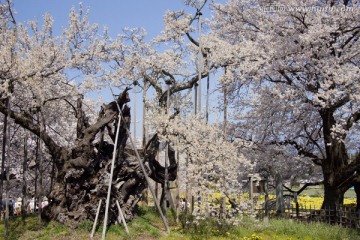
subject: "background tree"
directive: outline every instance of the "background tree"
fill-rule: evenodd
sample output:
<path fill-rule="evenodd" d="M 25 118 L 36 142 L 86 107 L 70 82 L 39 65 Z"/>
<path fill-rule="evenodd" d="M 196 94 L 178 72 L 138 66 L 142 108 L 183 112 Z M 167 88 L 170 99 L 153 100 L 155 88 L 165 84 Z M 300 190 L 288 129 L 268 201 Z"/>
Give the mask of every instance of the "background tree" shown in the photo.
<path fill-rule="evenodd" d="M 360 113 L 359 96 L 359 27 L 360 13 L 358 3 L 349 1 L 308 1 L 304 2 L 288 1 L 279 1 L 275 3 L 286 8 L 282 11 L 269 12 L 264 10 L 267 5 L 262 1 L 250 1 L 230 0 L 226 5 L 215 5 L 216 11 L 213 23 L 213 32 L 223 44 L 217 49 L 224 50 L 227 54 L 217 53 L 217 62 L 228 62 L 228 73 L 223 77 L 223 81 L 228 81 L 231 85 L 227 91 L 233 94 L 233 103 L 238 110 L 237 136 L 265 144 L 287 145 L 301 156 L 309 158 L 322 169 L 325 193 L 323 207 L 331 207 L 342 203 L 342 198 L 345 191 L 354 184 L 360 162 L 360 157 L 350 159 L 348 155 L 359 149 L 358 134 Z"/>

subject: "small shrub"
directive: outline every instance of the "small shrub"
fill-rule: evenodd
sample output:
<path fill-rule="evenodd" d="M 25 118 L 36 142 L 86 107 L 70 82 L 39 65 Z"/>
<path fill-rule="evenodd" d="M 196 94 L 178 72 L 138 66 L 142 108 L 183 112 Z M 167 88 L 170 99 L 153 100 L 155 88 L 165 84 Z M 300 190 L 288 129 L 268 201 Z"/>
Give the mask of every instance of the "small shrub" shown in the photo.
<path fill-rule="evenodd" d="M 179 217 L 180 223 L 183 229 L 184 229 L 188 228 L 191 222 L 193 222 L 194 218 L 194 216 L 190 214 L 182 213 L 181 213 Z"/>
<path fill-rule="evenodd" d="M 230 233 L 230 232 L 234 231 L 235 227 L 233 224 L 227 222 L 226 220 L 213 218 L 195 219 L 193 217 L 192 221 L 187 224 L 187 229 L 186 227 L 185 232 L 191 234 L 196 240 L 196 236 L 201 238 L 202 237 L 206 236 L 207 237 L 214 236 L 218 237 L 222 236 L 223 237 L 227 237 Z"/>
<path fill-rule="evenodd" d="M 78 229 L 81 230 L 87 231 L 88 232 L 92 231 L 93 223 L 93 221 L 89 220 L 85 220 L 83 221 L 78 225 Z"/>

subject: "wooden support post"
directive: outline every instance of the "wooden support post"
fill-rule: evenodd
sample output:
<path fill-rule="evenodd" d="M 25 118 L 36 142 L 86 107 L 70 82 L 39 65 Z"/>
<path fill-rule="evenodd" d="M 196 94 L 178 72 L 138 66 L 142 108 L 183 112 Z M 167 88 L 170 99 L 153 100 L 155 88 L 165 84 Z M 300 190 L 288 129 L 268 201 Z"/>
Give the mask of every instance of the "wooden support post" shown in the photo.
<path fill-rule="evenodd" d="M 141 160 L 140 156 L 131 136 L 129 129 L 126 128 L 127 134 L 128 134 L 131 145 L 134 147 L 135 153 L 136 156 L 142 171 L 145 177 L 147 183 L 149 187 L 155 203 L 156 207 L 158 210 L 162 219 L 163 223 L 167 233 L 170 234 L 170 230 L 167 223 L 166 219 L 161 209 L 154 191 L 152 187 L 150 187 L 150 180 L 148 176 L 143 163 Z M 119 112 L 122 118 L 122 111 L 116 100 L 117 99 L 115 99 Z M 110 89 L 113 95 L 114 96 L 111 86 Z"/>
<path fill-rule="evenodd" d="M 119 203 L 117 199 L 116 202 L 116 204 L 118 208 L 120 217 L 123 224 L 125 228 L 125 230 L 129 235 L 129 231 L 127 225 L 127 224 L 126 222 L 123 214 Z"/>
<path fill-rule="evenodd" d="M 101 206 L 102 200 L 103 199 L 100 199 L 99 204 L 97 210 L 96 216 L 94 221 L 92 231 L 90 235 L 91 240 L 92 239 L 94 235 L 96 227 L 98 220 L 98 218 Z"/>
<path fill-rule="evenodd" d="M 142 136 L 143 134 L 142 141 L 142 147 L 143 151 L 145 150 L 147 141 L 148 139 L 147 133 L 148 133 L 146 121 L 147 111 L 146 101 L 147 93 L 147 82 L 144 78 L 143 93 L 143 107 L 142 126 Z M 148 193 L 148 186 L 144 194 L 142 200 L 146 203 L 147 206 L 149 204 Z"/>
<path fill-rule="evenodd" d="M 201 102 L 202 94 L 202 72 L 203 65 L 202 56 L 203 58 L 202 49 L 202 44 L 201 37 L 202 29 L 202 25 L 201 16 L 202 14 L 199 10 L 198 15 L 198 27 L 199 41 L 198 66 L 198 104 L 197 102 L 198 108 L 198 113 L 201 114 L 202 110 L 201 111 L 202 106 Z"/>
<path fill-rule="evenodd" d="M 105 240 L 106 231 L 108 218 L 108 212 L 110 204 L 110 198 L 112 185 L 113 175 L 115 163 L 117 147 L 119 132 L 119 131 L 121 124 L 122 115 L 120 110 L 118 118 L 118 122 L 114 146 L 113 155 L 111 166 L 109 181 L 109 183 L 107 195 L 105 212 L 104 223 L 102 235 L 102 240 Z M 133 145 L 135 149 L 136 151 L 136 146 Z M 131 138 L 130 134 L 129 137 Z"/>
<path fill-rule="evenodd" d="M 148 176 L 144 166 L 142 162 L 138 152 L 136 148 L 135 149 L 135 153 L 138 160 L 141 168 L 151 192 L 154 199 L 155 204 L 159 212 L 166 230 L 168 234 L 170 234 L 170 230 L 167 224 L 166 218 L 161 210 L 161 209 L 154 191 L 150 186 L 150 180 Z M 130 133 L 127 134 L 129 134 L 129 138 L 132 145 L 134 145 L 133 141 L 131 137 Z M 127 130 L 128 132 L 128 129 Z"/>

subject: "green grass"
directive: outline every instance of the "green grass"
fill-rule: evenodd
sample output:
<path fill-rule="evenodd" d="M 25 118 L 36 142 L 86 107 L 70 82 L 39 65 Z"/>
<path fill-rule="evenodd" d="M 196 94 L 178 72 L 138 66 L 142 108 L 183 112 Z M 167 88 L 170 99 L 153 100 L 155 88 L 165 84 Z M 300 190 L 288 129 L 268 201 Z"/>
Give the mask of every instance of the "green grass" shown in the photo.
<path fill-rule="evenodd" d="M 302 223 L 291 220 L 277 219 L 273 219 L 267 223 L 248 218 L 244 218 L 239 222 L 241 222 L 240 226 L 234 227 L 224 225 L 222 226 L 212 220 L 206 220 L 198 225 L 198 227 L 192 227 L 191 229 L 185 230 L 181 229 L 180 232 L 185 232 L 184 236 L 186 236 L 190 239 L 231 239 L 254 240 L 271 240 L 275 239 L 284 240 L 293 240 L 297 239 L 310 240 L 350 240 L 360 239 L 360 234 L 359 230 L 350 229 L 318 223 Z"/>
<path fill-rule="evenodd" d="M 346 229 L 339 226 L 332 226 L 324 224 L 318 223 L 298 223 L 293 221 L 287 220 L 272 220 L 269 226 L 262 228 L 258 235 L 264 236 L 264 239 L 310 239 L 325 240 L 332 239 L 330 240 L 360 239 L 360 235 L 359 231 L 351 229 Z"/>
<path fill-rule="evenodd" d="M 171 234 L 167 235 L 160 217 L 153 208 L 141 208 L 138 214 L 139 216 L 128 224 L 130 234 L 126 234 L 123 225 L 113 225 L 108 228 L 106 236 L 106 240 L 152 240 L 157 239 L 161 240 L 170 239 L 176 240 L 225 239 L 258 240 L 271 240 L 275 239 L 284 240 L 290 240 L 301 239 L 308 240 L 312 239 L 321 240 L 330 240 L 360 239 L 360 232 L 356 230 L 344 228 L 317 223 L 300 223 L 290 220 L 273 219 L 268 222 L 257 221 L 250 218 L 244 218 L 240 219 L 240 226 L 235 226 L 229 225 L 222 221 L 218 221 L 215 219 L 206 219 L 198 222 L 198 224 L 185 224 L 185 216 L 181 216 L 182 224 L 176 225 L 173 219 L 172 213 L 167 214 L 169 224 L 171 227 Z M 54 222 L 39 224 L 37 217 L 31 216 L 25 219 L 19 218 L 11 219 L 10 224 L 10 239 L 15 240 L 68 240 L 89 239 L 92 226 L 92 221 L 85 221 L 79 224 L 78 228 L 74 230 L 69 226 L 64 225 Z M 101 239 L 102 229 L 102 224 L 97 229 L 94 239 Z M 0 239 L 4 239 L 4 223 L 1 221 L 0 230 Z"/>

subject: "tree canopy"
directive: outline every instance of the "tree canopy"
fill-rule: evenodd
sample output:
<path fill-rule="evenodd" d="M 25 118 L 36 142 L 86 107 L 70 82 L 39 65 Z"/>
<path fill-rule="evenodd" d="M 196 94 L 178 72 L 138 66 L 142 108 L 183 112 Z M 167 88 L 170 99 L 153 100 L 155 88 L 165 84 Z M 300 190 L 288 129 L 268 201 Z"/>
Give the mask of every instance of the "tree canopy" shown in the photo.
<path fill-rule="evenodd" d="M 316 166 L 320 166 L 325 193 L 324 207 L 342 204 L 342 196 L 349 187 L 360 185 L 359 123 L 360 115 L 360 71 L 359 66 L 360 6 L 356 1 L 277 1 L 275 5 L 269 5 L 269 1 L 231 0 L 224 4 L 207 1 L 184 1 L 195 10 L 191 14 L 182 10 L 165 12 L 164 29 L 155 39 L 147 40 L 144 29 L 126 29 L 114 38 L 88 21 L 89 13 L 80 6 L 70 10 L 69 23 L 59 36 L 54 36 L 53 18 L 45 14 L 42 25 L 33 20 L 27 24 L 17 23 L 11 0 L 0 4 L 0 112 L 24 130 L 29 131 L 46 145 L 49 155 L 56 168 L 56 184 L 49 195 L 54 200 L 50 207 L 51 216 L 61 220 L 76 219 L 85 211 L 90 218 L 94 216 L 94 202 L 103 197 L 110 156 L 115 144 L 115 129 L 121 128 L 121 141 L 118 145 L 117 170 L 113 185 L 118 191 L 116 196 L 122 206 L 127 206 L 128 220 L 133 217 L 132 211 L 147 185 L 127 144 L 130 115 L 128 92 L 131 87 L 140 87 L 145 94 L 149 90 L 152 96 L 143 101 L 148 109 L 147 119 L 151 128 L 152 135 L 143 147 L 142 161 L 148 164 L 148 173 L 155 181 L 164 184 L 166 171 L 170 171 L 170 180 L 176 180 L 179 160 L 175 158 L 175 150 L 188 157 L 186 177 L 198 183 L 192 190 L 214 189 L 215 184 L 224 193 L 238 187 L 240 174 L 247 175 L 244 169 L 275 169 L 292 179 L 307 170 L 305 176 L 310 178 Z M 219 121 L 205 122 L 203 110 L 194 117 L 190 91 L 210 76 L 214 76 L 218 95 L 224 95 L 225 102 L 218 104 L 218 111 L 230 106 L 229 120 Z M 109 86 L 121 87 L 123 91 L 113 102 L 98 107 L 84 99 L 85 92 Z M 154 157 L 164 143 L 169 144 L 169 169 L 164 168 Z M 214 15 L 208 19 L 202 19 L 202 11 L 209 7 Z M 81 74 L 82 82 L 70 79 L 74 72 Z M 119 111 L 117 103 L 124 114 L 121 124 L 117 124 Z"/>

